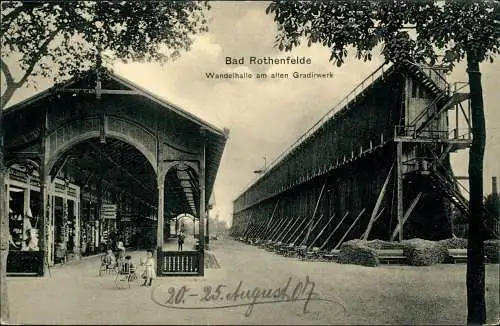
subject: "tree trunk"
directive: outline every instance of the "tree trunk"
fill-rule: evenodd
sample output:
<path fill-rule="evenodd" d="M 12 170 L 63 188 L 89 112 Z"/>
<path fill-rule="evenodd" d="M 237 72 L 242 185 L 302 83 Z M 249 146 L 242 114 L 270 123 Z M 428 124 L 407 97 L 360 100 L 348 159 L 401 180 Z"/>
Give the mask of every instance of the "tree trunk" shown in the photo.
<path fill-rule="evenodd" d="M 9 320 L 9 313 L 8 292 L 6 279 L 7 263 L 7 259 L 9 247 L 9 236 L 10 232 L 9 227 L 9 219 L 5 204 L 5 203 L 9 195 L 5 193 L 6 187 L 6 180 L 7 168 L 4 161 L 4 139 L 3 116 L 4 109 L 20 85 L 16 84 L 9 84 L 8 80 L 4 93 L 0 97 L 0 317 L 2 325 Z"/>
<path fill-rule="evenodd" d="M 1 323 L 7 322 L 9 318 L 9 309 L 7 285 L 6 278 L 7 260 L 9 245 L 9 225 L 8 214 L 6 210 L 5 203 L 8 197 L 5 191 L 6 168 L 4 165 L 3 132 L 4 134 L 3 125 L 3 108 L 0 108 L 0 309 Z"/>
<path fill-rule="evenodd" d="M 472 134 L 473 136 L 472 145 L 469 152 L 469 161 L 470 209 L 468 239 L 467 282 L 467 297 L 468 315 L 467 320 L 468 324 L 484 324 L 486 320 L 485 297 L 485 278 L 483 230 L 483 162 L 486 134 L 481 79 L 478 60 L 473 56 L 468 53 L 467 56 L 469 82 L 471 103 Z"/>

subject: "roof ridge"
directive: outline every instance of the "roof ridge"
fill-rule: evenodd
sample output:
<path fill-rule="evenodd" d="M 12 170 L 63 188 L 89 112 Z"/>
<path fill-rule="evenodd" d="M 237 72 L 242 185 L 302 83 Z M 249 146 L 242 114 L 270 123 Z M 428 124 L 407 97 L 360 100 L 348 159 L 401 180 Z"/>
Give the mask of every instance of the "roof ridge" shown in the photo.
<path fill-rule="evenodd" d="M 144 88 L 124 77 L 110 70 L 106 70 L 105 74 L 117 82 L 127 87 L 136 91 L 141 95 L 148 98 L 164 107 L 166 107 L 172 111 L 206 128 L 212 132 L 228 138 L 228 128 L 221 128 L 205 120 L 198 117 L 194 114 L 176 105 Z M 49 87 L 46 90 L 36 93 L 30 97 L 5 108 L 3 113 L 6 115 L 21 109 L 33 103 L 41 100 L 47 97 L 54 92 L 54 90 L 65 88 L 82 80 L 86 76 L 87 76 L 96 70 L 94 69 L 89 69 L 82 72 L 77 76 L 74 76 L 58 83 L 54 83 Z"/>

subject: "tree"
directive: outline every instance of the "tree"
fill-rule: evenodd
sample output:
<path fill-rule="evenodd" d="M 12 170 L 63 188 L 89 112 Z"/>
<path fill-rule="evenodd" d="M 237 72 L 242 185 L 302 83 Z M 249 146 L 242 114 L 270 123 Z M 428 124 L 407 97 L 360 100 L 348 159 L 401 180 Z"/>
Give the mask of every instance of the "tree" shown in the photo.
<path fill-rule="evenodd" d="M 487 217 L 486 215 L 485 224 L 490 228 L 488 229 L 493 230 L 488 233 L 489 238 L 494 238 L 494 230 L 499 230 L 494 226 L 497 226 L 499 222 L 500 218 L 500 197 L 498 193 L 493 192 L 486 197 L 485 202 L 485 207 L 488 212 Z"/>
<path fill-rule="evenodd" d="M 74 1 L 69 2 L 53 1 L 1 1 L 1 24 L 0 28 L 2 53 L 0 70 L 2 74 L 2 91 L 0 99 L 0 165 L 0 186 L 1 258 L 0 262 L 1 286 L 1 316 L 3 321 L 8 319 L 7 289 L 5 280 L 8 249 L 8 218 L 4 208 L 6 168 L 4 162 L 3 135 L 3 110 L 16 91 L 23 86 L 34 83 L 33 77 L 40 76 L 46 77 L 53 76 L 55 82 L 70 76 L 75 76 L 99 63 L 101 57 L 108 60 L 135 61 L 153 61 L 162 63 L 179 55 L 179 50 L 189 50 L 193 40 L 192 35 L 208 30 L 204 12 L 210 8 L 207 2 L 184 1 L 142 1 Z M 8 64 L 10 58 L 23 71 L 20 77 L 16 79 L 14 66 Z"/>
<path fill-rule="evenodd" d="M 302 2 L 275 0 L 267 7 L 266 12 L 273 15 L 278 27 L 276 43 L 280 50 L 290 51 L 305 39 L 309 44 L 318 43 L 331 49 L 330 60 L 341 66 L 349 51 L 354 50 L 357 59 L 371 60 L 372 54 L 377 45 L 382 44 L 382 53 L 386 59 L 396 64 L 407 60 L 413 62 L 433 65 L 437 63 L 447 64 L 450 70 L 458 62 L 466 58 L 469 81 L 473 130 L 473 139 L 469 154 L 470 206 L 467 276 L 468 323 L 485 323 L 484 272 L 483 211 L 483 160 L 485 144 L 485 125 L 480 68 L 478 64 L 488 59 L 493 62 L 493 56 L 498 54 L 500 45 L 500 2 L 496 0 L 471 1 L 461 0 L 436 1 L 430 0 L 411 1 L 397 0 L 361 0 Z M 443 58 L 439 57 L 438 53 L 443 53 Z"/>

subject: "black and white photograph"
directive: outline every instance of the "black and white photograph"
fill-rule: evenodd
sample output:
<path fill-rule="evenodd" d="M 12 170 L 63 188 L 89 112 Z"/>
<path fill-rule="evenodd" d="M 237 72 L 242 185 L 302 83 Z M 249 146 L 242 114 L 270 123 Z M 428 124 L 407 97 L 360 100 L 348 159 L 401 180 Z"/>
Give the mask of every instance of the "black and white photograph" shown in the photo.
<path fill-rule="evenodd" d="M 480 0 L 175 1 L 157 0 L 91 1 L 1 1 L 0 173 L 0 307 L 1 325 L 499 325 L 500 319 L 500 0 Z"/>

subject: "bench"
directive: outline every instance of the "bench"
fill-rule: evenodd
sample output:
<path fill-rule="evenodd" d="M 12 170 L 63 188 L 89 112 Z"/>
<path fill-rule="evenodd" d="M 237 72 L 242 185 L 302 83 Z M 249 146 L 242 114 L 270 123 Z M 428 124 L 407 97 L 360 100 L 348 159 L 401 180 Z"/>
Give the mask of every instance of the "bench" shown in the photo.
<path fill-rule="evenodd" d="M 271 240 L 266 244 L 265 249 L 268 251 L 273 251 L 275 243 Z"/>
<path fill-rule="evenodd" d="M 284 248 L 284 256 L 288 257 L 292 256 L 296 253 L 295 246 L 292 242 L 285 247 Z"/>
<path fill-rule="evenodd" d="M 395 263 L 402 264 L 406 263 L 406 258 L 403 253 L 403 249 L 383 249 L 379 250 L 376 250 L 380 262 L 383 263 Z"/>
<path fill-rule="evenodd" d="M 286 255 L 287 247 L 288 245 L 285 243 L 280 244 L 276 249 L 277 254 Z"/>
<path fill-rule="evenodd" d="M 327 261 L 336 261 L 340 252 L 341 251 L 337 249 L 333 249 L 329 252 L 325 253 L 322 254 L 322 258 Z"/>
<path fill-rule="evenodd" d="M 300 246 L 295 248 L 295 251 L 298 256 L 298 257 L 302 259 L 303 256 L 304 258 L 307 248 L 307 246 L 303 245 Z"/>
<path fill-rule="evenodd" d="M 305 252 L 303 258 L 302 256 L 302 260 L 315 260 L 313 259 L 321 258 L 320 252 L 320 248 L 318 247 L 313 247 L 312 250 L 308 251 Z"/>
<path fill-rule="evenodd" d="M 277 252 L 281 246 L 282 244 L 282 242 L 280 241 L 278 242 L 276 242 L 273 246 L 272 250 L 275 252 Z"/>
<path fill-rule="evenodd" d="M 267 240 L 267 241 L 264 240 L 260 242 L 258 246 L 260 247 L 258 248 L 267 248 L 268 245 L 272 242 L 271 240 Z"/>
<path fill-rule="evenodd" d="M 450 259 L 451 262 L 456 263 L 466 263 L 467 261 L 467 249 L 448 249 L 448 255 Z"/>
<path fill-rule="evenodd" d="M 456 263 L 467 263 L 467 259 L 468 253 L 467 249 L 448 249 L 448 258 L 449 262 Z M 489 258 L 485 254 L 484 259 L 485 263 L 487 263 Z"/>

